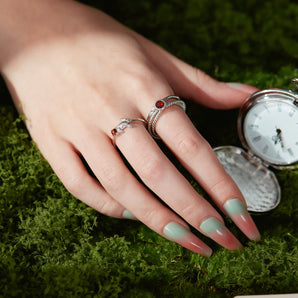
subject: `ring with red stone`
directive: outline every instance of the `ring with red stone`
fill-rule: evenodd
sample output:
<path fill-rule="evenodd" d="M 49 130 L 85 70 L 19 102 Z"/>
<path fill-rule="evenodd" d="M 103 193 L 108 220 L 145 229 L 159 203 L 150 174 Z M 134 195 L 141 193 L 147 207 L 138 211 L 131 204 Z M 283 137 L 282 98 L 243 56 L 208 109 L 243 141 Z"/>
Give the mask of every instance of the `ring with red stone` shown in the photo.
<path fill-rule="evenodd" d="M 159 137 L 155 130 L 156 125 L 159 117 L 161 115 L 162 111 L 169 107 L 173 105 L 176 105 L 180 107 L 185 111 L 186 110 L 186 106 L 184 102 L 180 98 L 180 97 L 173 95 L 171 95 L 156 101 L 149 114 L 147 118 L 147 127 L 149 132 L 153 138 L 158 139 L 159 139 Z"/>
<path fill-rule="evenodd" d="M 125 131 L 125 129 L 129 127 L 133 127 L 133 124 L 141 124 L 146 125 L 147 123 L 144 119 L 138 118 L 120 118 L 121 122 L 114 128 L 111 131 L 111 133 L 113 137 L 113 145 L 116 146 L 116 136 L 117 136 Z"/>

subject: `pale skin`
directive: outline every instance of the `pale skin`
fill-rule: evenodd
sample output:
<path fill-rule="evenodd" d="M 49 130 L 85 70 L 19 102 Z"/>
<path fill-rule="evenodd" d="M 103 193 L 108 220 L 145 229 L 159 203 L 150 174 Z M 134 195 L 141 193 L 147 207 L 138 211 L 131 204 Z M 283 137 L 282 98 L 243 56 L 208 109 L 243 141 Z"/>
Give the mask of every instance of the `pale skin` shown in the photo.
<path fill-rule="evenodd" d="M 238 188 L 221 166 L 208 143 L 200 134 L 180 107 L 172 107 L 164 111 L 157 122 L 156 130 L 162 141 L 172 150 L 179 160 L 211 197 L 222 213 L 218 213 L 204 198 L 199 195 L 168 159 L 147 131 L 142 125 L 126 129 L 124 133 L 117 137 L 116 144 L 146 186 L 168 205 L 161 204 L 127 168 L 112 143 L 111 129 L 120 123 L 120 118 L 146 118 L 155 101 L 171 94 L 175 94 L 212 108 L 225 109 L 238 107 L 256 88 L 242 84 L 228 84 L 214 80 L 201 71 L 183 62 L 155 44 L 124 26 L 102 12 L 71 0 L 30 0 L 22 1 L 0 0 L 0 68 L 17 108 L 26 116 L 25 122 L 29 132 L 41 152 L 70 193 L 99 212 L 112 217 L 124 218 L 128 210 L 139 220 L 159 234 L 195 252 L 209 257 L 211 250 L 198 237 L 189 232 L 189 226 L 210 237 L 224 247 L 232 250 L 240 248 L 241 244 L 224 226 L 223 214 L 228 215 L 223 205 L 231 198 L 236 199 L 245 206 L 245 201 Z M 260 235 L 250 216 L 246 214 L 234 221 L 251 240 L 260 240 Z M 222 229 L 209 233 L 202 229 L 202 222 L 210 218 L 215 219 L 223 225 Z M 174 223 L 182 227 L 183 235 L 173 237 L 166 232 L 174 228 L 168 223 Z M 80 158 L 84 157 L 97 179 L 90 177 Z"/>

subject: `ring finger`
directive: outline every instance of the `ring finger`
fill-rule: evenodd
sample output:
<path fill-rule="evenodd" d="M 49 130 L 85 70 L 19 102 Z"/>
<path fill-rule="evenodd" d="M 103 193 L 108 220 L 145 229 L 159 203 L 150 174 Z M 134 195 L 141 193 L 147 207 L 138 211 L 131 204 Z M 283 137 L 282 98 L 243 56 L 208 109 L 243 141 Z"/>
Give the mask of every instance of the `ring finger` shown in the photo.
<path fill-rule="evenodd" d="M 136 217 L 150 228 L 161 235 L 195 252 L 206 256 L 210 256 L 212 252 L 210 248 L 194 235 L 190 231 L 184 221 L 158 201 L 152 195 L 130 172 L 124 164 L 120 156 L 117 152 L 107 136 L 98 133 L 91 136 L 91 138 L 80 143 L 80 150 L 96 176 L 100 181 L 107 193 L 128 210 L 130 210 Z M 144 128 L 133 129 L 136 131 L 141 130 L 146 132 Z M 104 156 L 99 152 L 105 152 Z M 131 128 L 129 131 L 133 131 Z"/>

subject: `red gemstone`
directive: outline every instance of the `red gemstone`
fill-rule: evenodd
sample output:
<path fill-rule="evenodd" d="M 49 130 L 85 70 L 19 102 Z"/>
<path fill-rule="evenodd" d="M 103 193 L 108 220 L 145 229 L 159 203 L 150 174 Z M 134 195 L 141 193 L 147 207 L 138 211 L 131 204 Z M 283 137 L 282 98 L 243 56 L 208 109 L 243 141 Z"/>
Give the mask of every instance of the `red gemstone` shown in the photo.
<path fill-rule="evenodd" d="M 117 133 L 117 130 L 116 129 L 112 129 L 111 132 L 111 133 L 114 137 Z"/>
<path fill-rule="evenodd" d="M 155 107 L 159 109 L 163 108 L 165 104 L 164 101 L 160 100 L 159 100 L 155 103 Z"/>

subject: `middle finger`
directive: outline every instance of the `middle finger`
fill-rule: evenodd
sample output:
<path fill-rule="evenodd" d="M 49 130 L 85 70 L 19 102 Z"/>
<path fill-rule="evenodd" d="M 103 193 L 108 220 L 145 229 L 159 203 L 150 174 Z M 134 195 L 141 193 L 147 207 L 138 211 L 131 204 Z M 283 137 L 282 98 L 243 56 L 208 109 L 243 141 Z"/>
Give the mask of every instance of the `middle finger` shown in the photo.
<path fill-rule="evenodd" d="M 240 248 L 241 244 L 224 225 L 224 221 L 215 209 L 202 197 L 197 193 L 187 180 L 166 157 L 156 143 L 151 137 L 147 131 L 139 129 L 128 129 L 121 137 L 117 138 L 117 145 L 126 158 L 144 183 L 173 210 L 194 227 L 208 236 L 226 248 L 232 250 Z"/>

